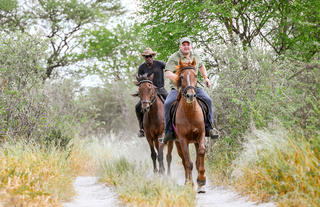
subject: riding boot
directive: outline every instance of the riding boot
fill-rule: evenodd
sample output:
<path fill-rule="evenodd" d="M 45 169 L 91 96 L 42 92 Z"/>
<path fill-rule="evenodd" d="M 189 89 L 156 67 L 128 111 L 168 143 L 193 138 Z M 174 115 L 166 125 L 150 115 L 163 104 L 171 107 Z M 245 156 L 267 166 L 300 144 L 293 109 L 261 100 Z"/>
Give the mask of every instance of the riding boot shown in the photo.
<path fill-rule="evenodd" d="M 145 137 L 145 135 L 143 125 L 143 116 L 142 114 L 142 119 L 138 119 L 139 123 L 139 128 L 138 137 Z"/>
<path fill-rule="evenodd" d="M 220 135 L 219 136 L 219 131 L 215 128 L 213 127 L 212 123 L 208 120 L 206 120 L 205 126 L 206 124 L 205 131 L 205 135 L 206 137 L 210 137 L 212 139 L 218 139 Z"/>
<path fill-rule="evenodd" d="M 168 141 L 172 141 L 176 139 L 175 135 L 173 131 L 173 126 L 172 128 L 171 119 L 168 124 L 167 130 L 166 130 L 163 142 L 164 142 L 166 145 Z"/>
<path fill-rule="evenodd" d="M 206 128 L 205 132 L 205 136 L 208 137 L 210 137 L 212 139 L 218 139 L 220 135 L 219 134 L 218 130 L 214 128 L 213 129 L 207 128 Z"/>
<path fill-rule="evenodd" d="M 139 102 L 136 106 L 136 114 L 139 124 L 139 128 L 138 137 L 144 137 L 145 135 L 143 125 L 143 113 L 141 107 L 141 102 Z"/>

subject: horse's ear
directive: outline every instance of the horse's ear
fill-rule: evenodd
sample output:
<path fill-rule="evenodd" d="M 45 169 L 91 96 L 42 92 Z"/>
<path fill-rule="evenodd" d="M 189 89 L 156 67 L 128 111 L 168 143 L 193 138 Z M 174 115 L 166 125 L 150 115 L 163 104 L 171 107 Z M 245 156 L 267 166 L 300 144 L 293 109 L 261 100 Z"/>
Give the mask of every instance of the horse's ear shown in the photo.
<path fill-rule="evenodd" d="M 193 60 L 191 64 L 193 64 L 191 65 L 195 67 L 196 65 L 196 60 L 194 56 L 193 59 Z"/>
<path fill-rule="evenodd" d="M 180 57 L 179 60 L 179 65 L 182 65 L 182 61 Z"/>
<path fill-rule="evenodd" d="M 153 81 L 154 75 L 154 73 L 153 73 L 148 77 L 148 81 L 149 80 Z"/>

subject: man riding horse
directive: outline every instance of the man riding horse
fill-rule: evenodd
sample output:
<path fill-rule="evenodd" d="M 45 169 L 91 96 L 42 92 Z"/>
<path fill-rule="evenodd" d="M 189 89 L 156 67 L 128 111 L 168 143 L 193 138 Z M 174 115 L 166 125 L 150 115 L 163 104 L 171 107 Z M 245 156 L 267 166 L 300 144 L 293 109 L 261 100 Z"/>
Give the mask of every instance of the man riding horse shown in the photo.
<path fill-rule="evenodd" d="M 184 62 L 192 62 L 195 57 L 196 65 L 195 69 L 197 73 L 199 70 L 201 74 L 204 79 L 205 83 L 208 88 L 212 85 L 208 77 L 206 69 L 199 55 L 192 50 L 192 43 L 190 38 L 185 37 L 180 40 L 180 49 L 176 52 L 170 56 L 166 65 L 165 72 L 165 77 L 173 81 L 177 80 L 177 76 L 175 73 L 175 68 L 179 63 L 179 58 Z M 208 106 L 209 110 L 208 118 L 205 124 L 205 136 L 209 137 L 214 139 L 219 137 L 218 131 L 213 127 L 213 115 L 212 100 L 206 92 L 202 88 L 196 87 L 196 96 L 200 98 L 205 101 Z M 170 110 L 172 105 L 175 101 L 179 92 L 173 87 L 165 101 L 165 132 L 164 143 L 171 140 L 175 140 L 175 136 L 172 125 L 170 117 Z"/>
<path fill-rule="evenodd" d="M 162 61 L 154 60 L 153 58 L 155 57 L 156 53 L 150 48 L 146 48 L 142 54 L 140 54 L 144 57 L 145 61 L 145 62 L 139 66 L 138 72 L 138 76 L 143 76 L 141 75 L 147 74 L 148 78 L 151 74 L 155 74 L 153 76 L 153 83 L 157 88 L 157 93 L 161 95 L 163 98 L 163 100 L 165 100 L 168 94 L 165 88 L 164 87 L 164 72 L 165 66 L 166 64 Z M 139 127 L 140 129 L 138 135 L 139 137 L 143 137 L 145 136 L 143 126 L 143 113 L 141 105 L 141 101 L 139 100 L 135 107 L 136 115 L 139 122 Z"/>

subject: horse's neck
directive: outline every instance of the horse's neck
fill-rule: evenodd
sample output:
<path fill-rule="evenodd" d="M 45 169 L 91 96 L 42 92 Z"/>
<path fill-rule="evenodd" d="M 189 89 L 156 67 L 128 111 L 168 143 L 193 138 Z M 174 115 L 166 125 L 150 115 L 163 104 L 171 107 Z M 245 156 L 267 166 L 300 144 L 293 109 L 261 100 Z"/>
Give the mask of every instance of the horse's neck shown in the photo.
<path fill-rule="evenodd" d="M 182 96 L 180 100 L 180 102 L 179 106 L 181 110 L 182 110 L 185 115 L 186 116 L 191 119 L 194 119 L 197 114 L 202 112 L 201 108 L 196 98 L 191 105 L 191 103 L 187 103 L 184 97 Z"/>

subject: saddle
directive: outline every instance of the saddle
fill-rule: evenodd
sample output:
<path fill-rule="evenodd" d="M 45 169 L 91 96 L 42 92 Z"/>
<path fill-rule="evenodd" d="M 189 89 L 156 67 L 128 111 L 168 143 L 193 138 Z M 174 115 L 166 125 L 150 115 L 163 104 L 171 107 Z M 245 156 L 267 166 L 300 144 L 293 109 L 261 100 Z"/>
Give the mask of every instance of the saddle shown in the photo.
<path fill-rule="evenodd" d="M 163 104 L 165 101 L 165 97 L 164 99 L 163 95 L 160 95 L 164 93 L 162 93 L 164 89 L 165 93 L 166 92 L 164 88 L 162 87 L 160 88 L 156 88 L 156 89 L 158 96 L 162 102 Z"/>
<path fill-rule="evenodd" d="M 207 123 L 209 120 L 209 115 L 208 117 L 209 111 L 209 107 L 207 103 L 201 98 L 200 97 L 196 97 L 201 108 L 203 113 L 205 123 Z M 175 117 L 178 106 L 180 102 L 178 100 L 176 101 L 172 104 L 172 105 L 170 109 L 170 118 L 169 123 L 172 123 L 175 127 Z"/>

